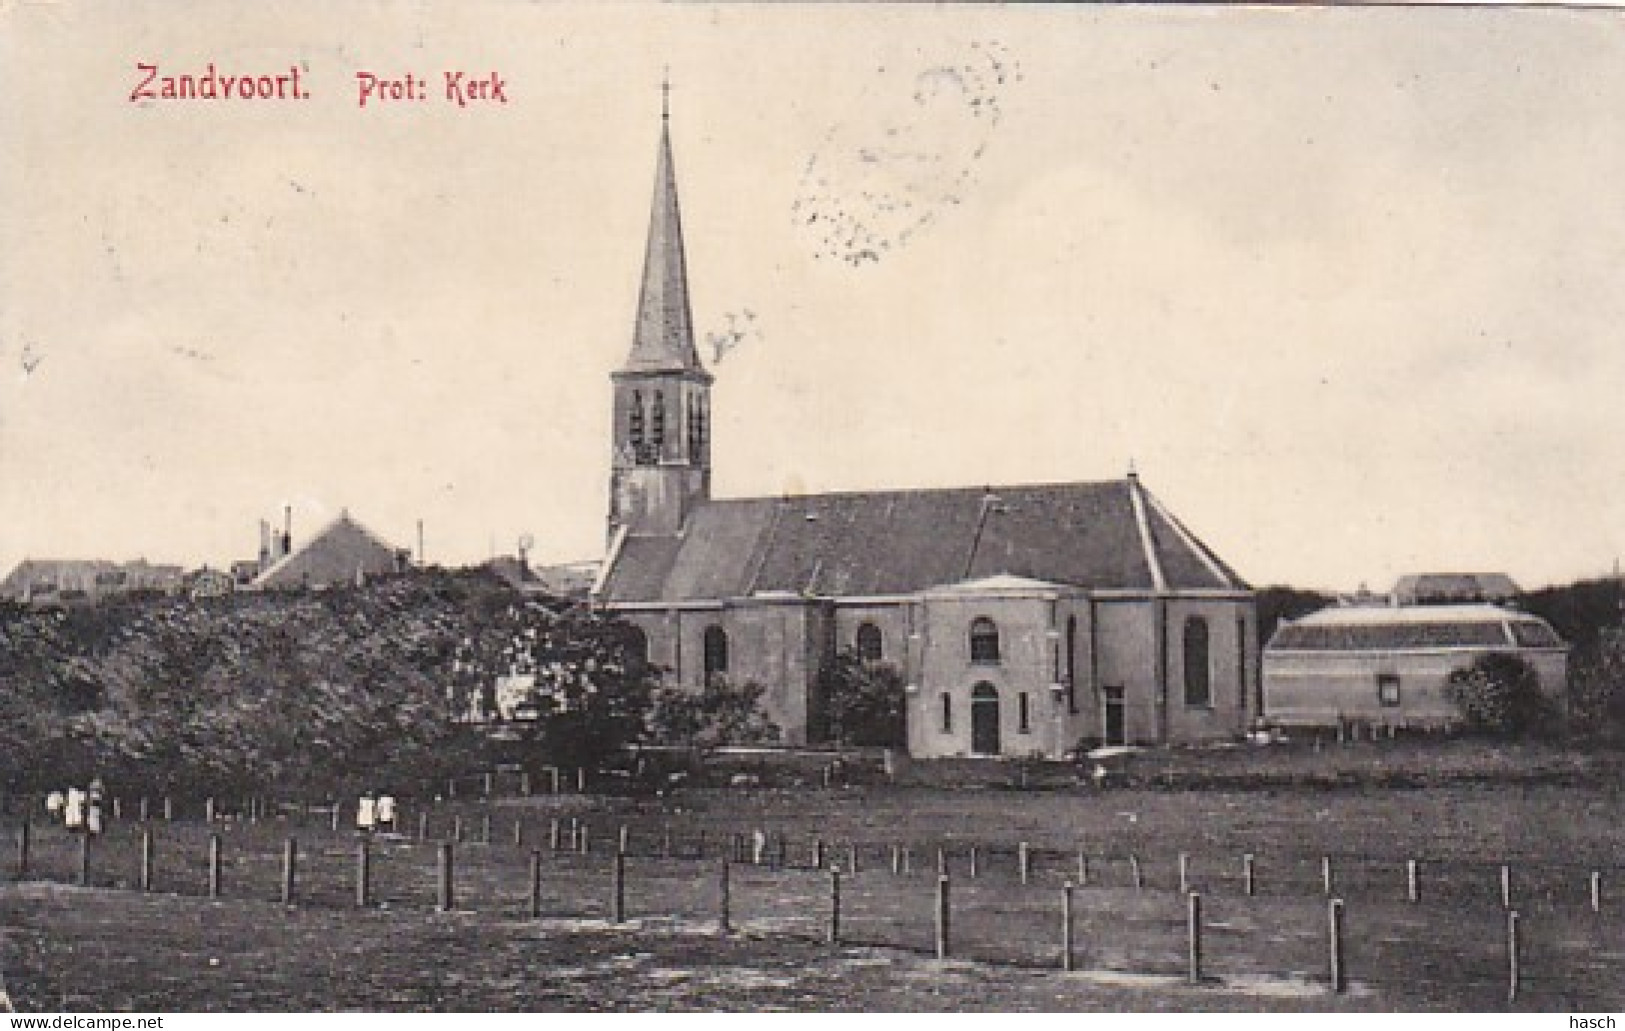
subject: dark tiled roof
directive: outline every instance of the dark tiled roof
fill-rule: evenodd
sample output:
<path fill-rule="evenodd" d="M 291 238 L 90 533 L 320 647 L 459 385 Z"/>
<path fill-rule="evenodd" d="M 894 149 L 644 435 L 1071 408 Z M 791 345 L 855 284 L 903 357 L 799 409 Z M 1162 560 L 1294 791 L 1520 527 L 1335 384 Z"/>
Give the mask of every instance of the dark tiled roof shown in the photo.
<path fill-rule="evenodd" d="M 1131 493 L 1138 489 L 1133 480 L 1059 485 L 868 492 L 713 501 L 694 512 L 681 538 L 627 537 L 615 559 L 600 597 L 610 602 L 711 600 L 774 592 L 833 597 L 905 594 L 960 581 L 1005 574 L 1094 589 L 1155 589 Z M 1193 538 L 1179 532 L 1153 502 L 1145 505 L 1149 535 L 1169 589 L 1246 589 L 1246 585 Z"/>

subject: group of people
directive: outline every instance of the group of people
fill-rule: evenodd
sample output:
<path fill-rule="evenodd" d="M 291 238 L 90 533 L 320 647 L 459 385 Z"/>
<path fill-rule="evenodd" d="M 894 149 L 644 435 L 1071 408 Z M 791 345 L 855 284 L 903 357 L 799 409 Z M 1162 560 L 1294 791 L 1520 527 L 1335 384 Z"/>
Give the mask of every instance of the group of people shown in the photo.
<path fill-rule="evenodd" d="M 94 778 L 86 788 L 69 787 L 64 790 L 53 790 L 46 796 L 46 810 L 54 818 L 61 818 L 68 830 L 93 835 L 101 835 L 103 828 L 103 810 L 104 788 L 100 778 Z"/>
<path fill-rule="evenodd" d="M 396 817 L 396 802 L 391 794 L 367 792 L 360 797 L 357 808 L 356 823 L 357 829 L 363 833 L 388 833 L 395 831 Z"/>

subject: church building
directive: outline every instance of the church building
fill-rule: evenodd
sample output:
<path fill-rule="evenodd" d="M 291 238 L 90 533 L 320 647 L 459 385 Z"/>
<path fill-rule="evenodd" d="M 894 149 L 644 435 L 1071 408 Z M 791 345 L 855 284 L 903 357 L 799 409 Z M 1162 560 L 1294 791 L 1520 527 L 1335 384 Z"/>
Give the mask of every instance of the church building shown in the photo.
<path fill-rule="evenodd" d="M 819 741 L 819 670 L 844 648 L 895 667 L 907 686 L 907 746 L 913 756 L 1063 756 L 1081 742 L 1113 744 L 1197 742 L 1237 736 L 1258 713 L 1257 617 L 1251 588 L 1167 510 L 1134 474 L 1107 482 L 833 493 L 719 500 L 711 498 L 711 376 L 696 353 L 668 118 L 663 113 L 651 220 L 631 352 L 611 378 L 614 398 L 608 554 L 592 595 L 596 604 L 640 628 L 649 658 L 676 684 L 697 689 L 713 678 L 763 685 L 765 704 L 791 744 Z"/>

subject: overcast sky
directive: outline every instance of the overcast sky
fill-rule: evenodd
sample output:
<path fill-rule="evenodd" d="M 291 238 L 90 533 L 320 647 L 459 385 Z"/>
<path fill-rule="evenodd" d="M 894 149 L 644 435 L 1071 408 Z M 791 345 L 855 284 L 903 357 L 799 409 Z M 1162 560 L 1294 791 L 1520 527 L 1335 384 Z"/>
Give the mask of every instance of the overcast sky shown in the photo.
<path fill-rule="evenodd" d="M 700 347 L 715 372 L 715 490 L 720 495 L 1118 478 L 1133 464 L 1150 490 L 1254 584 L 1383 588 L 1412 570 L 1505 570 L 1529 587 L 1607 572 L 1625 548 L 1625 207 L 1625 15 L 1611 11 L 1443 9 L 987 8 L 796 6 L 574 7 L 513 3 L 107 4 L 0 2 L 0 568 L 27 556 L 135 558 L 221 565 L 257 550 L 256 521 L 293 505 L 296 539 L 343 508 L 404 547 L 422 518 L 431 561 L 472 562 L 534 534 L 536 560 L 598 558 L 604 546 L 611 372 L 629 348 L 653 175 L 663 66 L 670 65 L 673 139 Z M 298 64 L 310 101 L 130 103 L 143 60 L 167 73 L 280 74 Z M 428 101 L 358 107 L 357 71 L 428 79 Z M 500 75 L 508 103 L 460 107 L 444 98 L 444 70 Z"/>

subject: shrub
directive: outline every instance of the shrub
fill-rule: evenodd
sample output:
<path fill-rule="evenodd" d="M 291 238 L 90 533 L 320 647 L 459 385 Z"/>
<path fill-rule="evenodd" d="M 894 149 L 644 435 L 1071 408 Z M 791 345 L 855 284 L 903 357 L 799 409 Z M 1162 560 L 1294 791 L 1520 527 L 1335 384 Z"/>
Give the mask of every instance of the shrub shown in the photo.
<path fill-rule="evenodd" d="M 1514 654 L 1492 653 L 1477 657 L 1470 666 L 1451 672 L 1444 692 L 1460 711 L 1466 731 L 1512 738 L 1547 734 L 1557 729 L 1558 714 L 1555 706 L 1542 690 L 1539 676 L 1527 662 Z"/>

